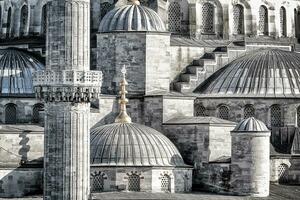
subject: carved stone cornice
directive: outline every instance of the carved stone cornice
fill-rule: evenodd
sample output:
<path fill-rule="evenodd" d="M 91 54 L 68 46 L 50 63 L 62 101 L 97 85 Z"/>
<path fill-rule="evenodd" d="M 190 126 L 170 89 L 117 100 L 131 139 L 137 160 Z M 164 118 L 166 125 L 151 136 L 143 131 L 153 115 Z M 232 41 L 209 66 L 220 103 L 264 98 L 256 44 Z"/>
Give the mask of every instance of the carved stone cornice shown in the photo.
<path fill-rule="evenodd" d="M 35 93 L 37 98 L 46 102 L 89 102 L 97 99 L 101 92 L 102 76 L 102 72 L 98 71 L 83 71 L 69 70 L 57 71 L 48 70 L 44 71 L 38 71 L 34 73 L 33 78 L 33 84 L 35 89 Z"/>

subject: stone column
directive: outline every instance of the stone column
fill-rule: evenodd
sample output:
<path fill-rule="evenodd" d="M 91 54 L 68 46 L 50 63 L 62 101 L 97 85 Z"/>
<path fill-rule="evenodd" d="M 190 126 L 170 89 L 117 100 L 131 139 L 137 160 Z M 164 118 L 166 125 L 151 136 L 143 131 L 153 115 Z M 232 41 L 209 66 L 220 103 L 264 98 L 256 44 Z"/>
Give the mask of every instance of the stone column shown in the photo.
<path fill-rule="evenodd" d="M 90 128 L 90 102 L 98 98 L 100 91 L 102 76 L 101 72 L 97 71 L 89 71 L 90 39 L 90 23 L 89 19 L 90 7 L 90 0 L 53 0 L 50 4 L 47 37 L 47 50 L 46 71 L 35 72 L 33 80 L 37 97 L 45 102 L 45 144 L 44 167 L 44 199 L 51 200 L 88 200 L 90 192 L 89 190 L 90 170 L 90 152 L 89 148 L 90 144 L 89 132 Z"/>
<path fill-rule="evenodd" d="M 271 133 L 264 124 L 264 123 L 254 118 L 249 118 L 240 122 L 233 131 L 231 131 L 232 144 L 231 167 L 232 174 L 231 175 L 231 186 L 235 194 L 240 195 L 248 195 L 256 197 L 266 197 L 269 195 L 270 175 L 270 137 Z"/>

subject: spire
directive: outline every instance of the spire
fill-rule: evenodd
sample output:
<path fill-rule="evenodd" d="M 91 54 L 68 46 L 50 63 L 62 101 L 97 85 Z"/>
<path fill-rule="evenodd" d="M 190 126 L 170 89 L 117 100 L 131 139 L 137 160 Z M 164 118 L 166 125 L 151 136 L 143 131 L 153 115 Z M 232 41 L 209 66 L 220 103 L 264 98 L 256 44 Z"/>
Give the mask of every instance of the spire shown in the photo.
<path fill-rule="evenodd" d="M 131 119 L 129 115 L 127 114 L 126 110 L 126 106 L 128 102 L 128 99 L 126 98 L 127 90 L 126 92 L 126 87 L 128 84 L 126 80 L 126 69 L 125 65 L 124 65 L 121 71 L 123 78 L 120 83 L 120 91 L 119 93 L 121 96 L 119 100 L 120 109 L 120 113 L 119 114 L 115 120 L 116 123 L 131 123 Z"/>

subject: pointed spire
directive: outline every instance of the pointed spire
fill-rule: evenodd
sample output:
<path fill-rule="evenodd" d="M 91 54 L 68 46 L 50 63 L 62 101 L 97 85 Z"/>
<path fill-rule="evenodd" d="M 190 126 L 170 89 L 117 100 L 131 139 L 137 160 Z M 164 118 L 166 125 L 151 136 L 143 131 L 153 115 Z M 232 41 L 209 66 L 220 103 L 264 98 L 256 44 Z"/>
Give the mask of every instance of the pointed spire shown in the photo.
<path fill-rule="evenodd" d="M 121 71 L 123 78 L 120 83 L 120 91 L 119 93 L 121 96 L 119 100 L 120 109 L 120 113 L 119 114 L 115 120 L 116 123 L 131 123 L 131 119 L 129 115 L 127 114 L 126 110 L 126 106 L 128 102 L 128 99 L 126 98 L 127 90 L 126 92 L 126 87 L 128 84 L 126 80 L 126 66 L 124 65 Z"/>

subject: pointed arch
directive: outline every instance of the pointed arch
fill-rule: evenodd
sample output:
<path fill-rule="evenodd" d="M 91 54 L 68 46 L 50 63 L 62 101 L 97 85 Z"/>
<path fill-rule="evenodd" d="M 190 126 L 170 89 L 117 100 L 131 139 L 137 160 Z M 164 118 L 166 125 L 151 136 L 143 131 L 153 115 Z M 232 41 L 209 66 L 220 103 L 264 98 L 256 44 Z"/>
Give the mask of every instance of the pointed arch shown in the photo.
<path fill-rule="evenodd" d="M 280 9 L 280 36 L 285 37 L 287 36 L 287 15 L 285 7 L 282 6 Z"/>
<path fill-rule="evenodd" d="M 24 36 L 28 33 L 29 15 L 28 5 L 24 4 L 21 9 L 20 14 L 20 24 L 19 35 L 20 37 Z"/>
<path fill-rule="evenodd" d="M 269 16 L 267 7 L 265 5 L 261 5 L 259 9 L 259 25 L 258 29 L 261 35 L 268 35 L 269 33 L 268 26 L 269 28 L 269 23 L 268 16 Z"/>

